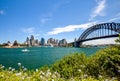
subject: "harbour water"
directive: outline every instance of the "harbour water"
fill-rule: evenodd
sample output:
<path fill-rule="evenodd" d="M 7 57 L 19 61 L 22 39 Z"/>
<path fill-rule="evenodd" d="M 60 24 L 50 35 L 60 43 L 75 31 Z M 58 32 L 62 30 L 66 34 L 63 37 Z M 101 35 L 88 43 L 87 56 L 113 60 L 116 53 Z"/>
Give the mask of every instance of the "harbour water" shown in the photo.
<path fill-rule="evenodd" d="M 31 48 L 27 48 L 28 51 L 24 52 L 26 51 L 21 51 L 25 48 L 0 48 L 0 64 L 4 65 L 5 67 L 9 67 L 16 68 L 17 70 L 18 66 L 17 63 L 20 63 L 25 67 L 29 69 L 35 69 L 41 67 L 45 65 L 49 65 L 53 64 L 53 63 L 67 55 L 71 54 L 75 52 L 83 52 L 87 54 L 88 55 L 94 54 L 97 50 L 101 49 L 100 47 L 96 47 L 84 48 L 65 48 L 55 47 L 51 48 L 47 47 L 33 47 Z"/>

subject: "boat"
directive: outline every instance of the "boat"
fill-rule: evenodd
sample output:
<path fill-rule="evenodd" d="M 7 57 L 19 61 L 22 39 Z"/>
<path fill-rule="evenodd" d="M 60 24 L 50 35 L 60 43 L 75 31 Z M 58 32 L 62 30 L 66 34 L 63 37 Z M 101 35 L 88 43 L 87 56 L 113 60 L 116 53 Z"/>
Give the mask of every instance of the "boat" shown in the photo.
<path fill-rule="evenodd" d="M 29 50 L 27 49 L 23 49 L 22 52 L 29 52 Z"/>

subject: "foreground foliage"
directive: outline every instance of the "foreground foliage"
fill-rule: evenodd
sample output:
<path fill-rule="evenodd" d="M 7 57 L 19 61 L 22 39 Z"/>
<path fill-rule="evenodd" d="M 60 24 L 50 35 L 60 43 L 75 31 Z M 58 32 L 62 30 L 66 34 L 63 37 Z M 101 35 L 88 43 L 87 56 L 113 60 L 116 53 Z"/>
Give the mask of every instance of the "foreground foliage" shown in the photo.
<path fill-rule="evenodd" d="M 1 65 L 0 68 L 0 81 L 119 81 L 120 79 L 120 46 L 111 46 L 113 47 L 106 48 L 97 52 L 97 53 L 92 55 L 92 56 L 87 57 L 84 53 L 78 53 L 72 54 L 69 56 L 64 57 L 64 58 L 57 62 L 53 64 L 50 68 L 48 67 L 43 67 L 39 69 L 33 70 L 28 70 L 20 64 L 22 63 L 18 63 L 19 69 L 20 70 L 15 70 L 14 68 L 8 67 L 10 68 L 5 68 L 5 67 Z"/>
<path fill-rule="evenodd" d="M 78 80 L 81 80 L 85 78 L 91 77 L 95 79 L 102 80 L 100 79 L 105 79 L 112 80 L 110 79 L 120 80 L 120 49 L 119 51 L 120 47 L 120 46 L 111 46 L 113 47 L 106 48 L 99 51 L 95 54 L 91 55 L 93 56 L 88 57 L 84 54 L 79 54 L 77 53 L 70 56 L 67 56 L 53 65 L 52 69 L 53 71 L 57 71 L 61 76 L 62 77 L 66 78 L 67 79 L 71 78 L 72 77 L 76 77 L 80 79 Z"/>

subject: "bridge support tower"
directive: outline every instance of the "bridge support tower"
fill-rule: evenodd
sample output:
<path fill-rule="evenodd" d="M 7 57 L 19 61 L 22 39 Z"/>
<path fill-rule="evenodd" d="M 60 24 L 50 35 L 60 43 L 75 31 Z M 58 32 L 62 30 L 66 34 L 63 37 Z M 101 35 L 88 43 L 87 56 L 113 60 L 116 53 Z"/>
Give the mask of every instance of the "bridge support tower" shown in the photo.
<path fill-rule="evenodd" d="M 82 42 L 75 41 L 74 43 L 74 47 L 80 47 L 82 44 Z"/>

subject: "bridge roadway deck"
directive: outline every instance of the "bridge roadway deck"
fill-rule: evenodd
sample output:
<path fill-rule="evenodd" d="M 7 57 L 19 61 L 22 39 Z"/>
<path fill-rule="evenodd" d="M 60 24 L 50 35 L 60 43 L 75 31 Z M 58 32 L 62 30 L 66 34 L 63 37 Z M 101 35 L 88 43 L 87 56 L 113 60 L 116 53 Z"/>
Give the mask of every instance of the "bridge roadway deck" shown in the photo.
<path fill-rule="evenodd" d="M 78 41 L 76 42 L 83 42 L 91 40 L 100 39 L 106 38 L 117 37 L 120 35 L 118 34 L 114 35 L 105 36 L 97 37 L 86 39 Z"/>
<path fill-rule="evenodd" d="M 119 36 L 119 34 L 115 34 L 115 35 L 104 36 L 91 38 L 87 39 L 81 40 L 74 42 L 69 43 L 74 45 L 75 42 L 76 44 L 75 48 L 76 47 L 79 47 L 82 43 L 83 42 L 93 40 L 106 38 L 117 37 Z"/>

